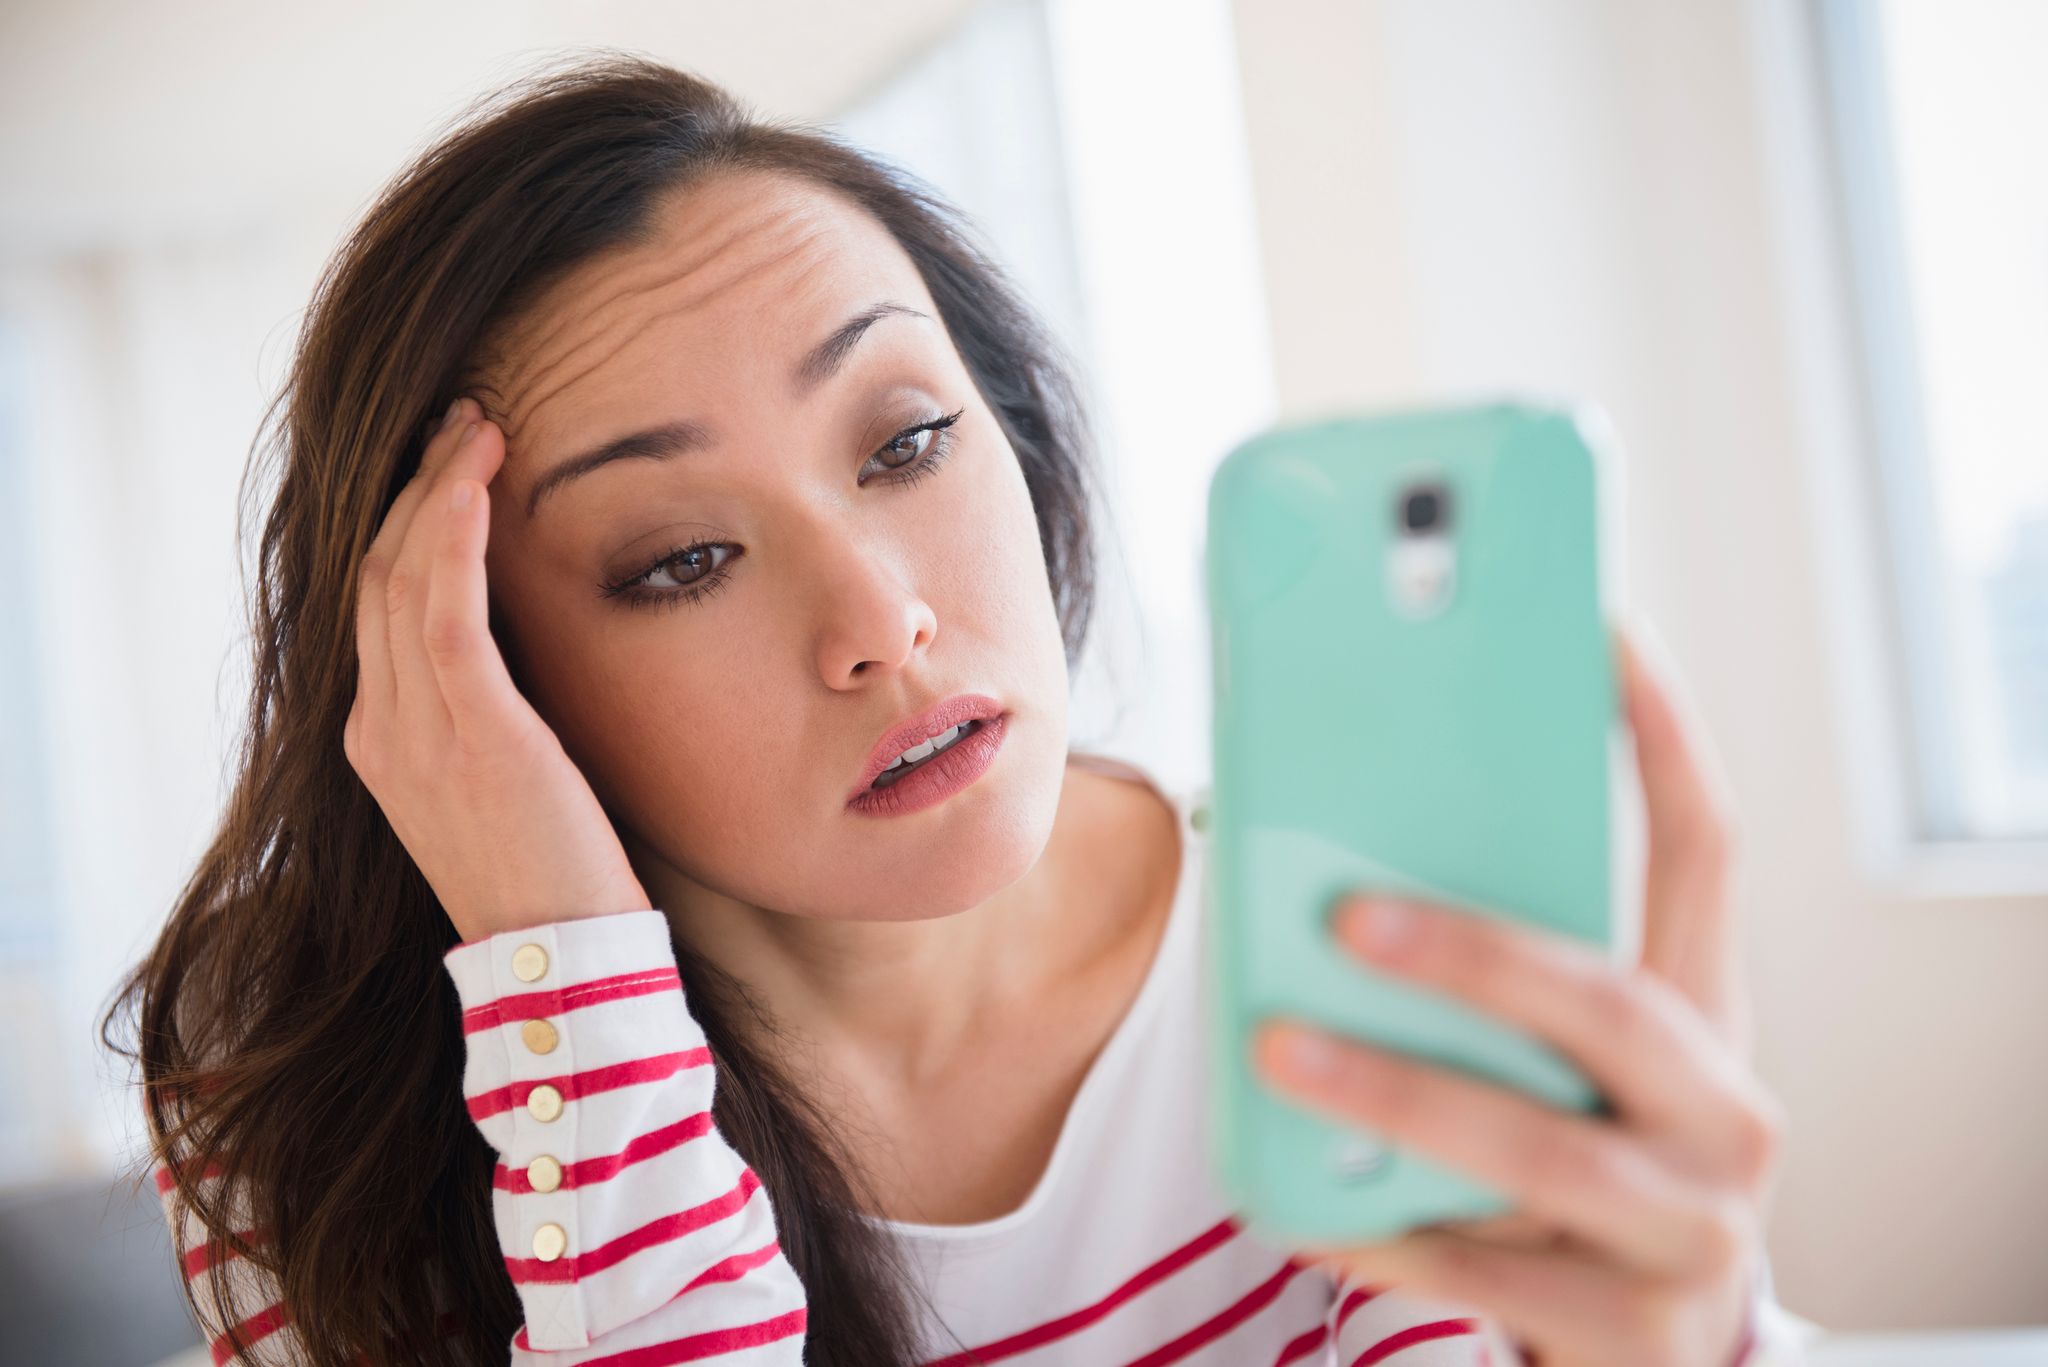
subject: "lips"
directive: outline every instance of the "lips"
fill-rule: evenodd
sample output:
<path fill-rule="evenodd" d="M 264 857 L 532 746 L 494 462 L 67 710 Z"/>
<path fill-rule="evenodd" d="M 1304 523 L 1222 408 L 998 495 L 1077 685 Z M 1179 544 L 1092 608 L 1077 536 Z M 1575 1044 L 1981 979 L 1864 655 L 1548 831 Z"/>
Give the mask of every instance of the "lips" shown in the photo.
<path fill-rule="evenodd" d="M 1001 715 L 1004 709 L 994 698 L 978 694 L 962 694 L 950 697 L 923 712 L 892 727 L 879 738 L 866 761 L 859 779 L 849 796 L 849 801 L 861 796 L 898 754 L 954 726 L 977 720 L 991 720 Z"/>

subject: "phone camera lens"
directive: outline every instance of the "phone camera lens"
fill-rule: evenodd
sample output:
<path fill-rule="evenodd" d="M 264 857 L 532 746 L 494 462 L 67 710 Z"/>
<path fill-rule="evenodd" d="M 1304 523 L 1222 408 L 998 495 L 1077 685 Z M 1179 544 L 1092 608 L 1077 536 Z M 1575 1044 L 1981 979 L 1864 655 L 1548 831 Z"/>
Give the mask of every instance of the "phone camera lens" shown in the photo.
<path fill-rule="evenodd" d="M 1407 532 L 1416 533 L 1433 531 L 1448 521 L 1449 502 L 1447 489 L 1434 485 L 1411 487 L 1403 496 L 1401 506 L 1402 525 Z"/>

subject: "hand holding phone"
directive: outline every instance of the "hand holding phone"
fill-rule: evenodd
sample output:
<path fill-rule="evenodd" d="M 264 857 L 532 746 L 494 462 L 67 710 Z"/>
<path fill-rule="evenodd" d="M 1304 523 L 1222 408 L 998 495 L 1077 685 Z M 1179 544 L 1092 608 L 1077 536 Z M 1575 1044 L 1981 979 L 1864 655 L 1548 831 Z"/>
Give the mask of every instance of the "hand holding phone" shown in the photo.
<path fill-rule="evenodd" d="M 1502 404 L 1332 419 L 1264 432 L 1229 454 L 1211 478 L 1206 562 L 1214 670 L 1214 772 L 1205 874 L 1215 1156 L 1223 1183 L 1256 1231 L 1292 1240 L 1386 1237 L 1430 1220 L 1507 1214 L 1505 1195 L 1464 1173 L 1358 1126 L 1342 1126 L 1278 1096 L 1250 1071 L 1249 1044 L 1257 1020 L 1283 1014 L 1358 1036 L 1579 1111 L 1601 1104 L 1591 1079 L 1539 1039 L 1342 955 L 1325 924 L 1339 898 L 1358 889 L 1479 907 L 1619 956 L 1626 931 L 1612 899 L 1611 773 L 1622 754 L 1607 624 L 1616 578 L 1607 504 L 1616 486 L 1597 421 L 1578 413 Z"/>
<path fill-rule="evenodd" d="M 1263 434 L 1232 452 L 1212 479 L 1207 563 L 1215 674 L 1215 758 L 1204 888 L 1214 1163 L 1252 1230 L 1351 1273 L 1492 1310 L 1527 1342 L 1563 1359 L 1726 1361 L 1745 1321 L 1781 1116 L 1747 1069 L 1726 891 L 1726 813 L 1666 692 L 1650 681 L 1626 637 L 1616 637 L 1618 465 L 1594 415 L 1509 404 L 1329 420 Z M 1614 787 L 1633 738 L 1650 835 L 1640 926 L 1617 891 Z M 1405 947 L 1375 955 L 1357 938 L 1360 899 L 1412 902 Z M 1308 1027 L 1334 1047 L 1328 1072 L 1288 1071 L 1277 1056 L 1279 1023 Z"/>
<path fill-rule="evenodd" d="M 1726 894 L 1730 823 L 1674 704 L 1623 633 L 1616 638 L 1652 830 L 1645 949 L 1641 964 L 1620 968 L 1576 941 L 1455 906 L 1347 897 L 1332 922 L 1333 939 L 1361 962 L 1514 1023 L 1580 1063 L 1613 1105 L 1607 1115 L 1582 1117 L 1501 1088 L 1291 1021 L 1261 1022 L 1255 1046 L 1264 1078 L 1284 1094 L 1340 1122 L 1363 1125 L 1478 1177 L 1509 1196 L 1516 1214 L 1501 1219 L 1445 1222 L 1380 1242 L 1302 1247 L 1300 1254 L 1352 1280 L 1389 1284 L 1489 1311 L 1550 1361 L 1698 1361 L 1711 1367 L 1741 1361 L 1751 1337 L 1767 1207 L 1785 1118 L 1779 1104 L 1752 1076 L 1746 1058 L 1748 1027 Z"/>

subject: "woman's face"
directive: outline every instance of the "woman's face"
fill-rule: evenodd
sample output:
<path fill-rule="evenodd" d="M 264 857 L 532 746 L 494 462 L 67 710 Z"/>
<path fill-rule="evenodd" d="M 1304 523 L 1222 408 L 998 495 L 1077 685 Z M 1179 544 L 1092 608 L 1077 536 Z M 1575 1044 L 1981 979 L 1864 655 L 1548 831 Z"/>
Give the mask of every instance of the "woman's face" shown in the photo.
<path fill-rule="evenodd" d="M 1053 828 L 1067 754 L 1067 667 L 1032 504 L 1015 455 L 964 366 L 912 261 L 887 230 L 850 202 L 795 179 L 750 171 L 720 175 L 671 199 L 656 242 L 584 266 L 493 340 L 482 397 L 506 434 L 506 461 L 491 482 L 488 581 L 526 693 L 611 812 L 656 906 L 719 898 L 819 918 L 908 920 L 965 910 L 1025 874 Z M 980 779 L 935 807 L 878 818 L 845 805 L 882 733 L 957 693 L 987 694 L 1008 711 L 1002 748 Z M 540 490 L 565 462 L 632 433 L 688 423 L 702 440 L 679 454 L 619 459 Z M 855 316 L 882 304 L 902 306 L 859 331 L 828 375 L 794 378 L 798 363 Z M 944 432 L 898 433 L 958 412 Z"/>

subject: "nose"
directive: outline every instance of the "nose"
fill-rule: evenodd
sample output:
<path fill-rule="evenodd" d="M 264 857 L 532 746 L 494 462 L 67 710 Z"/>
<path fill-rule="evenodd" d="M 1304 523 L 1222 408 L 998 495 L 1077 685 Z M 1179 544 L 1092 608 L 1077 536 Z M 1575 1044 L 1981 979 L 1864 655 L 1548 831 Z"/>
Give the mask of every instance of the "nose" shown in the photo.
<path fill-rule="evenodd" d="M 833 688 L 850 688 L 909 666 L 928 650 L 938 630 L 934 609 L 903 577 L 900 566 L 887 556 L 851 547 L 829 570 L 837 590 L 825 596 L 818 632 L 818 666 L 822 678 Z"/>

